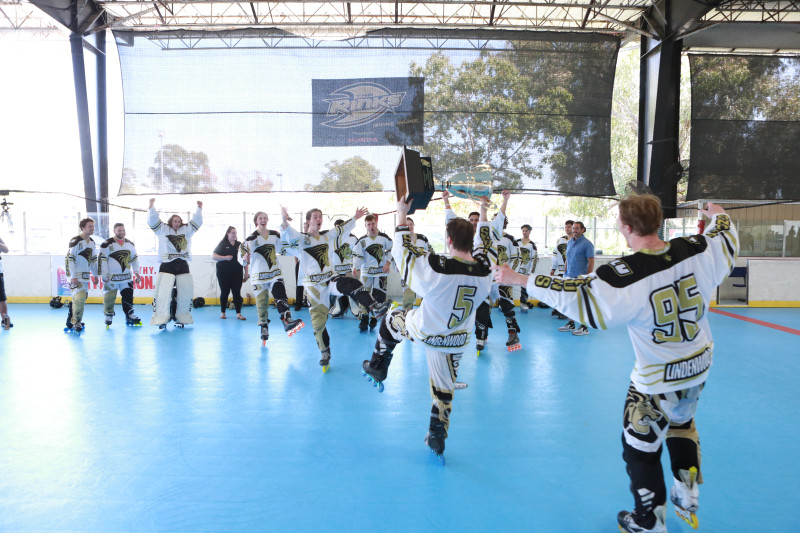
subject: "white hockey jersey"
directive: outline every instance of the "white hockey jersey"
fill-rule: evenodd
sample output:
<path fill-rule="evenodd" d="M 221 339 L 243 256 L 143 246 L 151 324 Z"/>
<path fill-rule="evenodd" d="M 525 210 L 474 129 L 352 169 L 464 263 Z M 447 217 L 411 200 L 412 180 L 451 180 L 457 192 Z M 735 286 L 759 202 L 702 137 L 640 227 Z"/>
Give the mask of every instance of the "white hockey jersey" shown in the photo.
<path fill-rule="evenodd" d="M 492 279 L 489 260 L 479 240 L 475 240 L 475 262 L 469 262 L 432 253 L 426 254 L 424 250 L 411 242 L 408 227 L 401 226 L 396 229 L 392 252 L 395 262 L 399 266 L 401 278 L 407 286 L 423 298 L 420 307 L 411 310 L 406 314 L 405 325 L 412 339 L 434 350 L 449 353 L 461 353 L 471 340 L 477 307 L 487 298 L 492 286 Z"/>
<path fill-rule="evenodd" d="M 98 274 L 106 284 L 112 284 L 130 282 L 134 272 L 138 273 L 139 269 L 138 257 L 134 243 L 126 238 L 121 244 L 113 236 L 105 241 L 100 246 L 98 256 Z"/>
<path fill-rule="evenodd" d="M 199 229 L 202 224 L 202 212 L 200 207 L 197 208 L 190 222 L 181 226 L 176 231 L 161 221 L 155 207 L 149 208 L 148 223 L 158 238 L 158 253 L 160 262 L 163 263 L 172 261 L 176 259 L 182 259 L 187 261 L 191 261 L 191 242 L 193 234 Z"/>
<path fill-rule="evenodd" d="M 66 276 L 68 279 L 75 278 L 82 280 L 89 280 L 92 274 L 97 275 L 97 258 L 95 242 L 90 237 L 88 241 L 83 239 L 80 234 L 69 241 L 69 249 L 65 257 L 66 271 Z"/>
<path fill-rule="evenodd" d="M 553 249 L 551 268 L 557 275 L 563 275 L 565 271 L 566 257 L 566 251 L 570 236 L 564 235 L 558 239 L 554 251 Z"/>
<path fill-rule="evenodd" d="M 353 269 L 353 255 L 356 244 L 358 240 L 353 234 L 343 234 L 336 239 L 332 250 L 331 258 L 334 268 L 335 275 L 347 275 L 351 273 Z"/>
<path fill-rule="evenodd" d="M 715 289 L 731 272 L 739 251 L 738 234 L 728 215 L 717 215 L 709 222 L 707 234 L 672 239 L 664 250 L 653 252 L 644 250 L 615 260 L 598 268 L 596 273 L 569 279 L 539 275 L 530 277 L 527 286 L 529 294 L 583 324 L 602 329 L 626 324 L 637 359 L 630 378 L 639 391 L 650 395 L 685 389 L 705 382 L 711 365 L 714 345 L 707 318 L 708 303 L 712 299 Z"/>
<path fill-rule="evenodd" d="M 362 236 L 357 242 L 353 251 L 353 268 L 360 271 L 361 277 L 381 277 L 389 275 L 383 269 L 385 264 L 392 261 L 391 251 L 393 243 L 389 236 L 384 233 L 379 232 L 374 238 L 367 235 Z"/>
<path fill-rule="evenodd" d="M 522 274 L 527 275 L 534 273 L 538 262 L 538 252 L 534 242 L 530 241 L 526 244 L 521 240 L 517 240 L 518 250 L 518 259 L 516 271 Z"/>
<path fill-rule="evenodd" d="M 317 284 L 326 283 L 335 276 L 331 258 L 332 250 L 336 244 L 337 239 L 343 235 L 349 235 L 356 225 L 356 219 L 351 219 L 341 226 L 336 226 L 329 231 L 320 232 L 319 238 L 300 232 L 288 225 L 281 230 L 281 240 L 286 254 L 296 257 L 300 260 L 300 269 L 303 275 L 303 285 L 307 287 Z"/>
<path fill-rule="evenodd" d="M 284 254 L 283 245 L 279 232 L 270 229 L 266 238 L 256 230 L 246 238 L 240 249 L 240 254 L 243 259 L 249 252 L 250 256 L 249 273 L 253 283 L 267 283 L 283 279 L 282 272 L 278 262 L 278 255 Z"/>

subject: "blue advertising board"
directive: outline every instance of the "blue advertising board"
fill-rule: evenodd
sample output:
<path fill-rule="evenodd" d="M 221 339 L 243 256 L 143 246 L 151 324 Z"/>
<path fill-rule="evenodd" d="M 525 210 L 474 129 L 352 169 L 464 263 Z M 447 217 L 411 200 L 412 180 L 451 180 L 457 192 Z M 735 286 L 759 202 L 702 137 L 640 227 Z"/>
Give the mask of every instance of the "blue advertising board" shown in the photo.
<path fill-rule="evenodd" d="M 418 77 L 388 78 L 342 79 L 312 79 L 313 114 L 312 146 L 362 146 L 403 145 L 414 146 L 423 144 L 424 78 Z"/>

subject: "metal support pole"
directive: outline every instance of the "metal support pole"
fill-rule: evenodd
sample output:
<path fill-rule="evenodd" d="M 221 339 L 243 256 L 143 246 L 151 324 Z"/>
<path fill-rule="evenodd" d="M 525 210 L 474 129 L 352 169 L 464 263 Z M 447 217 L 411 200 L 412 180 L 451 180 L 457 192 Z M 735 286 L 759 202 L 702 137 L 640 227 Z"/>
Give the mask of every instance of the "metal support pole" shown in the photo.
<path fill-rule="evenodd" d="M 94 173 L 88 102 L 82 39 L 81 35 L 73 33 L 70 36 L 77 113 L 82 166 L 84 183 L 85 204 L 88 213 L 98 212 Z"/>
<path fill-rule="evenodd" d="M 100 204 L 99 209 L 104 215 L 109 215 L 108 150 L 108 121 L 107 96 L 106 49 L 106 31 L 96 32 L 96 47 L 99 52 L 96 56 L 97 77 L 96 81 L 97 89 L 97 139 L 99 194 Z M 101 224 L 111 224 L 109 217 L 101 217 Z M 111 228 L 107 228 L 109 236 Z M 98 234 L 106 234 L 100 230 Z"/>

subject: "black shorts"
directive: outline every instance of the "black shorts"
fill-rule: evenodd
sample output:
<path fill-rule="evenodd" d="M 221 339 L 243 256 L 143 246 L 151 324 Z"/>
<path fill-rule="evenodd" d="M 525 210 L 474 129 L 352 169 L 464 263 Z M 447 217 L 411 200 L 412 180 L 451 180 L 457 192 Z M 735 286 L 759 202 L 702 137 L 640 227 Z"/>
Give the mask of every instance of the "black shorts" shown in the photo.
<path fill-rule="evenodd" d="M 4 274 L 0 272 L 0 302 L 5 302 L 6 300 L 6 296 L 4 282 Z"/>
<path fill-rule="evenodd" d="M 169 262 L 161 263 L 159 270 L 159 272 L 169 273 L 174 275 L 189 274 L 190 272 L 188 262 L 182 259 L 175 259 Z"/>

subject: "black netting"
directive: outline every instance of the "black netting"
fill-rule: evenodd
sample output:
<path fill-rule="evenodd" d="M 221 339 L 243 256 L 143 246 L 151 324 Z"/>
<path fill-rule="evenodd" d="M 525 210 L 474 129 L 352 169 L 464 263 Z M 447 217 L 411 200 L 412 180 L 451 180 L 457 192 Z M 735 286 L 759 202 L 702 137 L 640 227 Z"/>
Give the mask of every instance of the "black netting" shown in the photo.
<path fill-rule="evenodd" d="M 687 200 L 708 199 L 774 200 L 800 198 L 800 181 L 798 175 L 800 156 L 797 144 L 800 139 L 800 57 L 692 55 L 690 59 L 692 75 L 692 120 L 690 174 Z"/>
<path fill-rule="evenodd" d="M 495 187 L 545 189 L 587 195 L 614 194 L 610 165 L 610 110 L 619 39 L 602 35 L 540 34 L 528 37 L 512 32 L 436 32 L 435 36 L 421 34 L 372 36 L 344 42 L 312 42 L 272 30 L 269 36 L 252 31 L 233 37 L 229 34 L 138 34 L 117 32 L 125 101 L 125 153 L 120 194 L 309 190 L 334 191 L 392 190 L 401 145 L 406 144 L 433 158 L 434 175 L 439 179 L 487 163 L 495 169 Z"/>

